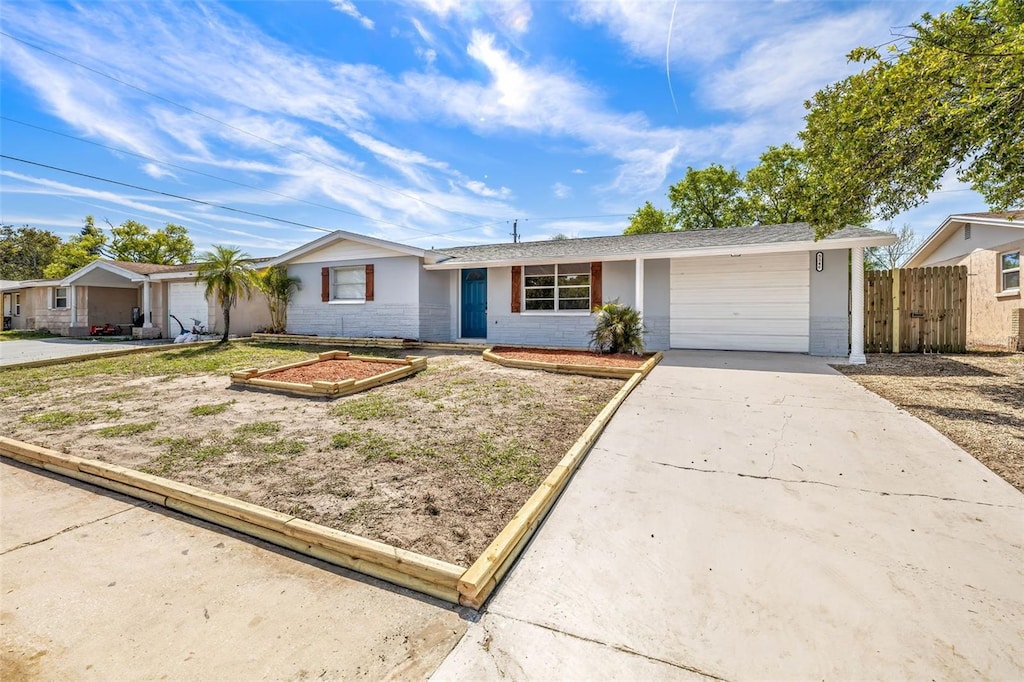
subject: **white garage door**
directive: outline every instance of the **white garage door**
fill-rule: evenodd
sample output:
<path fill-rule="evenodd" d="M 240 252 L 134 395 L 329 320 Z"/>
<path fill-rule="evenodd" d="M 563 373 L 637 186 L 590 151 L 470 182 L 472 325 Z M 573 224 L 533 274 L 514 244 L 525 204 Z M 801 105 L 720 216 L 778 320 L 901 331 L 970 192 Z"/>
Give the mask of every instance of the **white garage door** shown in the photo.
<path fill-rule="evenodd" d="M 672 348 L 809 352 L 809 255 L 802 252 L 796 253 L 674 259 L 671 263 L 670 322 L 670 344 Z"/>
<path fill-rule="evenodd" d="M 194 323 L 192 317 L 199 320 L 205 325 L 209 325 L 208 304 L 204 295 L 204 287 L 189 282 L 187 283 L 169 283 L 168 288 L 168 313 L 177 317 L 188 331 Z M 167 329 L 170 335 L 177 335 L 180 331 L 177 322 L 169 318 Z"/>

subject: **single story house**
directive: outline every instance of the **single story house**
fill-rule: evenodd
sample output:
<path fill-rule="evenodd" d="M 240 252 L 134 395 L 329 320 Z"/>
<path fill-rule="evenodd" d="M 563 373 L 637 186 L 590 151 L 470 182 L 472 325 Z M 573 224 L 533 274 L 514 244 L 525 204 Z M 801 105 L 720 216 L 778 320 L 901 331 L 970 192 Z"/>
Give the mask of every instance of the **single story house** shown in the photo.
<path fill-rule="evenodd" d="M 850 355 L 851 362 L 863 362 L 863 249 L 893 242 L 892 234 L 850 226 L 817 242 L 809 224 L 791 224 L 486 245 L 428 250 L 338 230 L 269 261 L 266 265 L 280 265 L 304 283 L 288 308 L 288 330 L 293 333 L 356 337 L 396 337 L 422 340 L 579 347 L 588 345 L 592 306 L 615 299 L 640 311 L 646 326 L 646 347 L 799 352 L 827 356 Z"/>
<path fill-rule="evenodd" d="M 102 259 L 92 262 L 61 280 L 29 280 L 2 288 L 4 313 L 14 329 L 48 329 L 54 333 L 67 336 L 87 336 L 91 326 L 111 324 L 128 332 L 137 317 L 142 321 L 134 335 L 144 338 L 163 338 L 176 336 L 180 328 L 170 316 L 174 315 L 189 329 L 196 318 L 210 330 L 223 329 L 223 313 L 215 303 L 206 299 L 203 286 L 195 283 L 197 264 L 167 265 L 114 261 Z M 232 312 L 232 334 L 245 335 L 270 325 L 269 309 L 263 296 L 257 293 L 250 300 L 241 300 Z"/>
<path fill-rule="evenodd" d="M 1024 347 L 1021 328 L 1024 323 L 1024 304 L 1021 297 L 1021 252 L 1024 247 L 1024 209 L 997 213 L 970 213 L 949 216 L 922 244 L 906 263 L 904 267 L 912 268 L 957 265 L 967 266 L 968 272 L 967 318 L 967 344 L 972 345 L 995 346 L 1016 349 Z"/>

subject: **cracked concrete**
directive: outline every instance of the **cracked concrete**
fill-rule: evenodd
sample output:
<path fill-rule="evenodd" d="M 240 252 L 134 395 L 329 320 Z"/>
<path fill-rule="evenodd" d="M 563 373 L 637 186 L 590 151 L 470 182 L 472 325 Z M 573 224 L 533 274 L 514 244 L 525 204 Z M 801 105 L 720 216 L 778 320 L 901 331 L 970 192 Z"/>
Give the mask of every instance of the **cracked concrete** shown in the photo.
<path fill-rule="evenodd" d="M 482 616 L 437 672 L 434 679 L 701 679 L 1021 679 L 1024 672 L 1024 496 L 928 426 L 834 372 L 822 359 L 778 354 L 672 352 L 624 404 Z"/>
<path fill-rule="evenodd" d="M 327 565 L 144 503 L 4 461 L 0 461 L 0 499 L 2 518 L 0 625 L 0 679 L 124 680 L 129 679 L 423 679 L 429 675 L 465 632 L 464 611 Z"/>

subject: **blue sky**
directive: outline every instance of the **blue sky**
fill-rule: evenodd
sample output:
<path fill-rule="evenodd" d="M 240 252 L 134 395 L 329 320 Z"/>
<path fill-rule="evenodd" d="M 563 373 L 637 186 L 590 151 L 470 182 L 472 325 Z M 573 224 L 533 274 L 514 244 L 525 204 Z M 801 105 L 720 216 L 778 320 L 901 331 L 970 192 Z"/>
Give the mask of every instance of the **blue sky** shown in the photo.
<path fill-rule="evenodd" d="M 155 227 L 171 221 L 187 226 L 199 250 L 216 243 L 238 246 L 255 256 L 276 254 L 315 238 L 325 230 L 344 229 L 425 247 L 506 241 L 514 218 L 525 240 L 621 233 L 633 211 L 646 200 L 667 207 L 666 191 L 687 169 L 717 162 L 746 171 L 768 145 L 793 142 L 802 126 L 803 104 L 817 89 L 852 72 L 844 56 L 854 46 L 886 43 L 891 29 L 950 6 L 949 2 L 729 2 L 566 2 L 419 0 L 390 3 L 353 0 L 207 3 L 113 2 L 52 3 L 5 0 L 1 16 L 0 144 L 5 155 L 235 209 L 227 210 L 6 159 L 0 160 L 0 221 L 74 234 L 88 213 L 116 224 L 131 218 Z M 895 219 L 926 235 L 951 213 L 985 210 L 981 198 L 951 176 L 927 204 Z"/>

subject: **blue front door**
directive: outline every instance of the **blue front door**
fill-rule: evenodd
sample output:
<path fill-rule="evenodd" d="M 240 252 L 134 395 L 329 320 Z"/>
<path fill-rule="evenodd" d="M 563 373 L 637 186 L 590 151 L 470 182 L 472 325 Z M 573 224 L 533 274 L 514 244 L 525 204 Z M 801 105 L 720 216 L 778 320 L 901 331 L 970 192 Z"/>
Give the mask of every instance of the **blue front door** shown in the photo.
<path fill-rule="evenodd" d="M 486 338 L 487 332 L 487 270 L 483 268 L 462 270 L 461 313 L 461 337 L 466 338 Z"/>

